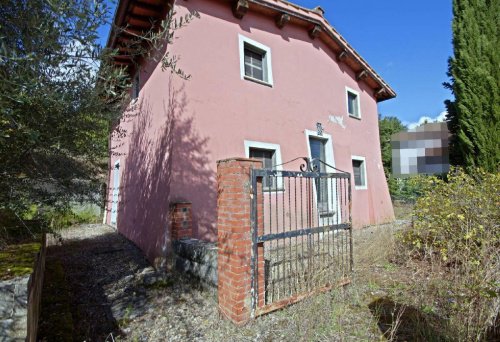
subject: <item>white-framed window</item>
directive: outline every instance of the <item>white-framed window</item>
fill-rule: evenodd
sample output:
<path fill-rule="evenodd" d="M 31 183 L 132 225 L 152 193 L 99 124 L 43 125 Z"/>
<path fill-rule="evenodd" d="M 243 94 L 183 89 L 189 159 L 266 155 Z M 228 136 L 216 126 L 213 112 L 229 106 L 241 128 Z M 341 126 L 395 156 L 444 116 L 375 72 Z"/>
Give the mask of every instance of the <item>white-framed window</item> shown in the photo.
<path fill-rule="evenodd" d="M 360 190 L 368 189 L 367 188 L 367 181 L 366 162 L 365 157 L 359 156 L 352 156 L 352 160 L 353 174 L 355 189 Z"/>
<path fill-rule="evenodd" d="M 244 140 L 245 150 L 245 154 L 247 158 L 252 158 L 262 160 L 263 164 L 263 168 L 268 169 L 282 170 L 282 165 L 281 153 L 279 144 L 266 143 L 254 141 Z M 264 177 L 263 182 L 263 190 L 270 192 L 284 191 L 283 181 L 283 177 Z"/>
<path fill-rule="evenodd" d="M 242 35 L 239 35 L 240 68 L 240 74 L 242 79 L 253 81 L 264 85 L 273 86 L 273 80 L 271 56 L 271 49 L 268 47 L 262 44 L 252 40 Z"/>
<path fill-rule="evenodd" d="M 346 87 L 346 101 L 347 111 L 349 115 L 350 116 L 356 118 L 361 119 L 361 117 L 360 96 L 358 92 L 350 88 Z"/>
<path fill-rule="evenodd" d="M 132 100 L 136 100 L 139 96 L 140 88 L 140 70 L 137 70 L 134 76 L 133 77 L 132 81 L 131 98 Z"/>

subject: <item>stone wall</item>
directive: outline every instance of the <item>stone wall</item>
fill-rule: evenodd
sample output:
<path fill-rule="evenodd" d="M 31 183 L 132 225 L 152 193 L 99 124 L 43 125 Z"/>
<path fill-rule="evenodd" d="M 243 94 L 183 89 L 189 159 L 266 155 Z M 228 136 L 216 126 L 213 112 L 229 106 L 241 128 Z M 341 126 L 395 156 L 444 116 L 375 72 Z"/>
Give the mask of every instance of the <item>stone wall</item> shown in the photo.
<path fill-rule="evenodd" d="M 177 270 L 190 274 L 198 278 L 205 283 L 212 286 L 217 286 L 218 279 L 217 270 L 217 248 L 216 244 L 196 239 L 183 239 L 174 241 L 173 246 L 175 254 L 175 266 Z"/>
<path fill-rule="evenodd" d="M 47 243 L 45 233 L 42 238 L 42 243 L 40 252 L 38 254 L 33 272 L 29 278 L 28 287 L 28 301 L 27 324 L 27 336 L 26 341 L 32 342 L 36 341 L 38 326 L 38 322 L 40 314 L 40 306 L 42 293 L 43 281 L 45 270 L 46 248 Z"/>
<path fill-rule="evenodd" d="M 0 282 L 0 341 L 25 341 L 32 342 L 36 341 L 42 286 L 45 267 L 46 245 L 46 238 L 44 234 L 42 239 L 41 248 L 35 260 L 32 274 L 28 276 L 18 277 Z"/>

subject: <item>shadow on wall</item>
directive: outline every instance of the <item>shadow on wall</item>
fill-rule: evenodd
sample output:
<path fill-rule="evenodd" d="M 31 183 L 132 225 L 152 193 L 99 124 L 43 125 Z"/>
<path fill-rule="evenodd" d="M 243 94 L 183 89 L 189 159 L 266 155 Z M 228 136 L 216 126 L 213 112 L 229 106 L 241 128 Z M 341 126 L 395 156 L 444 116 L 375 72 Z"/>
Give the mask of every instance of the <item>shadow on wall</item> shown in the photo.
<path fill-rule="evenodd" d="M 119 206 L 118 221 L 118 230 L 141 248 L 149 260 L 160 266 L 170 252 L 169 219 L 169 203 L 183 199 L 192 202 L 194 236 L 204 239 L 214 239 L 216 235 L 215 229 L 216 211 L 215 174 L 209 163 L 208 139 L 199 135 L 194 126 L 193 116 L 186 115 L 188 102 L 183 86 L 175 90 L 171 76 L 168 83 L 168 93 L 161 101 L 147 98 L 137 104 L 138 109 L 130 135 L 128 151 L 124 156 L 125 162 L 121 182 L 121 197 Z M 153 102 L 158 105 L 153 108 Z"/>

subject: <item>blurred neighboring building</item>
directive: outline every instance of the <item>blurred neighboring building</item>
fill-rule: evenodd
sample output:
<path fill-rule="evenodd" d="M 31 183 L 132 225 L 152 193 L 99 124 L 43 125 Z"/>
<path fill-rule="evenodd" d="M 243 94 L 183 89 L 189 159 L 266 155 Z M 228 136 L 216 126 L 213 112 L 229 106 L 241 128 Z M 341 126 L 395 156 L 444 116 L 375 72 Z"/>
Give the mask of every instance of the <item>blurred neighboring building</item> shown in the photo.
<path fill-rule="evenodd" d="M 407 176 L 419 174 L 436 174 L 448 172 L 450 167 L 449 160 L 449 140 L 450 134 L 448 130 L 446 122 L 438 122 L 434 123 L 428 123 L 407 131 L 394 134 L 391 138 L 392 154 L 392 171 L 394 176 Z"/>

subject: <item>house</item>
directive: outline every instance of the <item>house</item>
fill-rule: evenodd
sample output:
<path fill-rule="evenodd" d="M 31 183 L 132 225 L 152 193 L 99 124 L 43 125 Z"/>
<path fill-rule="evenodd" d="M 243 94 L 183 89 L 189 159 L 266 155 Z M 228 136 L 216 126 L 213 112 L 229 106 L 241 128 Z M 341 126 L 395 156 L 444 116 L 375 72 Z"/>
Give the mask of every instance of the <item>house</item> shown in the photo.
<path fill-rule="evenodd" d="M 446 122 L 437 122 L 433 123 L 427 123 L 407 131 L 394 134 L 391 138 L 392 156 L 392 165 L 393 175 L 397 177 L 402 177 L 420 174 L 441 174 L 446 173 L 450 170 L 449 155 L 449 141 L 450 135 Z"/>
<path fill-rule="evenodd" d="M 379 138 L 377 102 L 395 98 L 395 92 L 390 87 L 325 19 L 322 8 L 307 9 L 282 0 L 191 0 L 174 2 L 178 16 L 196 10 L 200 17 L 176 33 L 175 43 L 167 47 L 169 53 L 180 57 L 179 66 L 193 77 L 187 81 L 162 69 L 158 63 L 151 60 L 143 62 L 135 71 L 126 54 L 116 57 L 116 64 L 130 66 L 134 82 L 131 106 L 111 137 L 108 210 L 106 221 L 139 246 L 151 261 L 169 254 L 170 236 L 168 220 L 170 202 L 183 201 L 192 202 L 192 222 L 195 237 L 207 241 L 216 241 L 217 190 L 216 161 L 231 157 L 247 157 L 262 159 L 265 166 L 298 170 L 300 162 L 277 166 L 299 157 L 319 157 L 328 164 L 352 174 L 352 214 L 354 227 L 391 221 L 394 215 L 382 165 Z M 149 28 L 153 19 L 161 19 L 167 12 L 167 2 L 160 0 L 121 0 L 116 11 L 115 24 L 134 32 Z M 107 46 L 117 48 L 127 35 L 111 35 Z"/>

